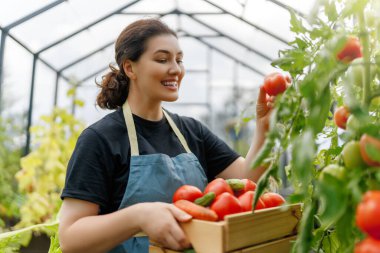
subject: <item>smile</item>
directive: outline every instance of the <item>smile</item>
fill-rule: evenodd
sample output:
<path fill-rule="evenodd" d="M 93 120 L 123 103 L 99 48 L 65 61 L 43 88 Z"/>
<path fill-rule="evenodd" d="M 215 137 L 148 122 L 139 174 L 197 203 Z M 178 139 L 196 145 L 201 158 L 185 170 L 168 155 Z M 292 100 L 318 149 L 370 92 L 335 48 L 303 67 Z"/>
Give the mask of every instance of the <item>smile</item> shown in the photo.
<path fill-rule="evenodd" d="M 175 82 L 171 81 L 169 82 L 161 82 L 164 86 L 169 87 L 178 87 L 178 82 Z"/>

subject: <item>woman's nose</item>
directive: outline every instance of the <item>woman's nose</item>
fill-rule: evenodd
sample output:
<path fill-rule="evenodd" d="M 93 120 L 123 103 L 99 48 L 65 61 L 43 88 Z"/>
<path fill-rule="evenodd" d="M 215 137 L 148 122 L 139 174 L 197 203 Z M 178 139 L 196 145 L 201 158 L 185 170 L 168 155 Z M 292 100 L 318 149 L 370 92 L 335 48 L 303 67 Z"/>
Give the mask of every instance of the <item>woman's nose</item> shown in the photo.
<path fill-rule="evenodd" d="M 171 64 L 169 71 L 169 73 L 174 75 L 176 74 L 180 74 L 182 71 L 182 69 L 179 63 L 175 62 Z"/>

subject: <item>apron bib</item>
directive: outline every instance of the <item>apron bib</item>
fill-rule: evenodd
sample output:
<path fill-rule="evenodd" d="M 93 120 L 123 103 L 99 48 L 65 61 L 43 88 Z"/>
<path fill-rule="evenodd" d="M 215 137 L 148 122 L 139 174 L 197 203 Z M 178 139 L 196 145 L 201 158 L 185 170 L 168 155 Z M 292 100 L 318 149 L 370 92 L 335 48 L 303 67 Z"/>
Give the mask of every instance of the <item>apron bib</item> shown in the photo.
<path fill-rule="evenodd" d="M 177 188 L 185 184 L 196 186 L 203 191 L 207 183 L 207 178 L 204 171 L 197 158 L 190 150 L 185 139 L 169 115 L 163 109 L 163 112 L 170 126 L 180 141 L 186 152 L 178 155 L 175 157 L 170 157 L 165 154 L 157 154 L 139 155 L 139 151 L 135 126 L 131 110 L 127 100 L 123 106 L 123 111 L 128 133 L 131 149 L 130 169 L 128 183 L 122 200 L 119 209 L 121 209 L 135 204 L 145 202 L 157 202 L 155 201 L 170 203 L 172 202 L 172 197 Z M 149 238 L 145 236 L 141 237 L 133 237 L 114 248 L 109 253 L 149 253 Z"/>

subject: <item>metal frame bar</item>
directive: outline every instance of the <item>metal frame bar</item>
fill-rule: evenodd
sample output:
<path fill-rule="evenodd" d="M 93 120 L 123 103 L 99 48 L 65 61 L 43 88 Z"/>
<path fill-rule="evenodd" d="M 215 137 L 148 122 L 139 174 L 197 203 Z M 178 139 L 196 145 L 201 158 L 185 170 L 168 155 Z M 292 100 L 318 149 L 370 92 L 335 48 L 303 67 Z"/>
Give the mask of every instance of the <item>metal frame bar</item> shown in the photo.
<path fill-rule="evenodd" d="M 219 9 L 223 12 L 234 17 L 251 26 L 277 40 L 287 45 L 288 43 L 288 41 L 265 29 L 243 18 L 236 15 L 213 3 L 208 0 L 202 0 L 205 2 Z"/>
<path fill-rule="evenodd" d="M 48 45 L 41 49 L 37 52 L 39 54 L 55 46 L 72 37 L 80 33 L 85 30 L 86 30 L 99 23 L 116 14 L 121 12 L 123 10 L 141 1 L 142 0 L 136 0 L 132 2 L 127 4 L 116 10 L 102 17 L 87 25 L 68 35 Z"/>
<path fill-rule="evenodd" d="M 4 78 L 3 75 L 3 68 L 4 56 L 6 39 L 9 35 L 10 30 L 15 27 L 25 22 L 46 11 L 66 1 L 67 0 L 58 0 L 41 8 L 19 19 L 4 27 L 0 27 L 0 28 L 2 32 L 0 48 L 0 113 L 1 115 L 2 107 L 2 86 Z M 22 43 L 18 43 L 21 45 L 25 48 Z"/>
<path fill-rule="evenodd" d="M 251 66 L 246 63 L 241 61 L 237 58 L 230 54 L 214 46 L 206 41 L 200 36 L 196 36 L 189 33 L 183 30 L 181 31 L 185 32 L 185 37 L 190 37 L 195 39 L 199 41 L 203 44 L 209 47 L 227 57 L 233 60 L 238 62 L 243 66 L 258 74 L 262 76 L 265 76 L 265 73 Z"/>

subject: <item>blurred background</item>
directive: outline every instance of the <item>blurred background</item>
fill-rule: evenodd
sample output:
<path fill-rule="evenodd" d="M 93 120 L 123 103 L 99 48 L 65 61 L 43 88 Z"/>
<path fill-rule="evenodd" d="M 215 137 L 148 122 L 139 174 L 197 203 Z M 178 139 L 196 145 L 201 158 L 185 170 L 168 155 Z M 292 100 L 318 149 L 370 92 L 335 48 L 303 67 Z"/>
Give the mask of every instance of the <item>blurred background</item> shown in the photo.
<path fill-rule="evenodd" d="M 166 108 L 181 115 L 193 116 L 206 124 L 223 139 L 236 147 L 236 138 L 243 137 L 244 131 L 238 136 L 234 135 L 233 126 L 244 115 L 252 116 L 257 90 L 263 79 L 263 75 L 276 71 L 270 64 L 277 56 L 279 50 L 286 48 L 293 35 L 289 29 L 289 9 L 301 14 L 308 14 L 313 5 L 313 1 L 277 0 L 168 0 L 113 1 L 93 0 L 49 1 L 43 0 L 27 1 L 3 1 L 0 5 L 1 48 L 0 54 L 1 94 L 1 112 L 3 116 L 23 115 L 19 126 L 25 129 L 21 137 L 16 140 L 29 146 L 33 137 L 28 135 L 27 129 L 38 122 L 41 116 L 51 113 L 54 107 L 65 108 L 88 125 L 98 120 L 111 111 L 103 110 L 95 106 L 95 100 L 98 90 L 95 83 L 108 69 L 108 64 L 114 62 L 114 42 L 123 28 L 135 20 L 145 17 L 159 17 L 178 33 L 184 54 L 184 62 L 186 73 L 180 92 L 180 98 L 176 103 L 165 104 Z M 68 91 L 76 86 L 75 96 L 68 96 Z M 72 102 L 76 99 L 82 100 L 82 106 Z M 252 122 L 247 126 L 252 128 Z"/>

